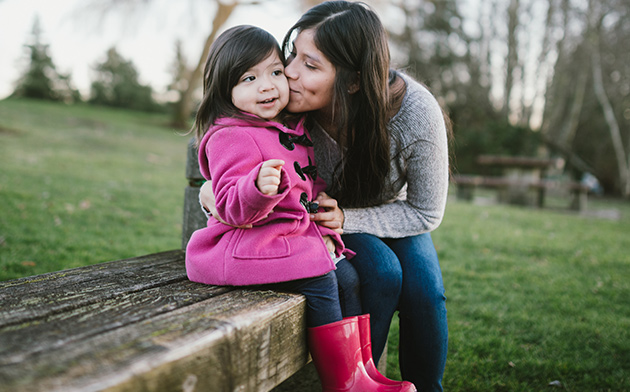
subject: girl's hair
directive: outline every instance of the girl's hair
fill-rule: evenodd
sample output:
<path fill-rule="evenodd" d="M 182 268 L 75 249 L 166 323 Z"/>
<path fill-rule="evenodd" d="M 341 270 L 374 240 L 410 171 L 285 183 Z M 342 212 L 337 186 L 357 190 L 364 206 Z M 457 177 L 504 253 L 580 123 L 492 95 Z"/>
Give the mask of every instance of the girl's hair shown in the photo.
<path fill-rule="evenodd" d="M 260 28 L 247 25 L 239 25 L 231 28 L 222 33 L 211 46 L 205 65 L 203 77 L 203 97 L 197 112 L 192 130 L 196 135 L 197 145 L 213 123 L 220 117 L 224 116 L 246 118 L 243 114 L 232 102 L 232 90 L 246 71 L 265 59 L 275 51 L 284 64 L 284 57 L 277 41 L 271 34 Z"/>
<path fill-rule="evenodd" d="M 314 30 L 314 44 L 336 68 L 336 75 L 332 102 L 333 112 L 332 124 L 336 124 L 340 135 L 346 135 L 339 148 L 347 148 L 340 166 L 336 168 L 333 183 L 330 190 L 343 207 L 363 207 L 378 204 L 390 170 L 390 139 L 387 127 L 389 119 L 389 78 L 390 56 L 386 32 L 376 13 L 362 2 L 328 1 L 309 9 L 286 35 L 282 44 L 285 55 L 291 52 L 291 44 L 296 34 L 306 30 Z M 356 86 L 360 89 L 354 93 L 349 90 Z"/>

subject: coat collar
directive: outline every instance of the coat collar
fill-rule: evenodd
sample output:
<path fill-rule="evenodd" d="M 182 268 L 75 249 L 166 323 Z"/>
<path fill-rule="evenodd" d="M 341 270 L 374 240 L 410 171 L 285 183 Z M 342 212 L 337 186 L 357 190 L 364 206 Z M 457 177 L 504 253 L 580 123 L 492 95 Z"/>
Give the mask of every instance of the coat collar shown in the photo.
<path fill-rule="evenodd" d="M 304 126 L 305 116 L 301 116 L 291 122 L 287 125 L 285 125 L 275 121 L 264 120 L 250 114 L 242 113 L 249 118 L 222 117 L 217 119 L 211 128 L 223 128 L 227 126 L 240 126 L 274 128 L 282 132 L 295 136 L 300 136 L 304 134 L 305 130 Z"/>

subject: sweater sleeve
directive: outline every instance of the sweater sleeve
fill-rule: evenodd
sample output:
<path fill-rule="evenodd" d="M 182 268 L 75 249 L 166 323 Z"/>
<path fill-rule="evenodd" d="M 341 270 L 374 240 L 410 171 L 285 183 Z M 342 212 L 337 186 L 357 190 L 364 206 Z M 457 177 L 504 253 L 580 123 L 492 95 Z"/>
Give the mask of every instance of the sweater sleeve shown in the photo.
<path fill-rule="evenodd" d="M 392 173 L 405 179 L 405 185 L 396 199 L 374 207 L 344 209 L 345 220 L 344 225 L 344 233 L 367 233 L 386 238 L 400 238 L 429 232 L 437 228 L 441 222 L 444 214 L 448 189 L 448 153 L 446 129 L 443 115 L 438 103 L 428 90 L 411 80 L 410 92 L 399 113 L 390 123 L 390 130 L 393 138 L 392 143 L 397 144 L 395 154 L 392 158 Z"/>
<path fill-rule="evenodd" d="M 247 132 L 241 132 L 236 128 L 225 128 L 212 135 L 205 147 L 212 176 L 212 185 L 215 196 L 217 212 L 220 218 L 231 225 L 238 226 L 253 224 L 267 217 L 275 205 L 287 195 L 286 189 L 290 188 L 289 177 L 282 167 L 282 176 L 277 195 L 271 196 L 262 194 L 255 184 L 263 161 L 263 157 L 254 139 Z"/>

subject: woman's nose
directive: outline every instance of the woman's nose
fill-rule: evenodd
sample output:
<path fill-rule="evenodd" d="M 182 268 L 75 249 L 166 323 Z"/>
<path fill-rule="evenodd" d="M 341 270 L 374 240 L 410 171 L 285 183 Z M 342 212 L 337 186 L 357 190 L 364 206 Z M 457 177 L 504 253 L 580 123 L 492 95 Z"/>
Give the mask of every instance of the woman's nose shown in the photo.
<path fill-rule="evenodd" d="M 295 71 L 295 67 L 291 66 L 295 63 L 292 61 L 290 61 L 285 67 L 285 76 L 290 79 L 297 79 L 297 74 Z"/>

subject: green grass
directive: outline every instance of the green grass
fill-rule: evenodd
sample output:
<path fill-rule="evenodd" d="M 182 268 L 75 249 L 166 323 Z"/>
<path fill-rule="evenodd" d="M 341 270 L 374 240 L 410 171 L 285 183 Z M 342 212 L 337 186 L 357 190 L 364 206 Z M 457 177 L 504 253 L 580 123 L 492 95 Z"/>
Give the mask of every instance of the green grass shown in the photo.
<path fill-rule="evenodd" d="M 147 114 L 85 106 L 72 106 L 25 100 L 0 100 L 0 247 L 0 281 L 13 278 L 177 248 L 181 247 L 181 229 L 184 189 L 186 184 L 184 168 L 188 138 L 167 127 L 168 118 L 163 115 Z"/>
<path fill-rule="evenodd" d="M 630 203 L 590 202 L 593 210 L 618 210 L 621 220 L 615 221 L 561 212 L 502 206 L 477 206 L 449 200 L 446 217 L 442 225 L 433 235 L 440 259 L 446 288 L 449 325 L 449 351 L 444 380 L 445 391 L 538 391 L 555 389 L 548 384 L 558 380 L 567 391 L 630 391 L 630 254 Z M 392 378 L 397 378 L 397 321 L 395 317 L 390 340 L 388 363 Z"/>
<path fill-rule="evenodd" d="M 562 209 L 542 210 L 495 205 L 483 206 L 449 200 L 444 222 L 433 235 L 440 259 L 446 288 L 449 325 L 449 353 L 443 382 L 446 391 L 546 391 L 559 389 L 548 384 L 558 380 L 565 391 L 630 391 L 630 213 L 630 202 L 589 200 L 589 211 L 616 211 L 617 221 L 575 214 Z M 0 280 L 179 248 L 180 244 L 187 136 L 181 136 L 167 126 L 168 120 L 165 116 L 82 106 L 68 106 L 34 101 L 0 100 Z M 388 376 L 399 379 L 397 365 L 398 323 L 393 320 L 388 353 Z"/>

